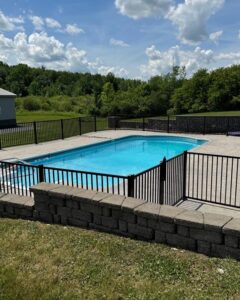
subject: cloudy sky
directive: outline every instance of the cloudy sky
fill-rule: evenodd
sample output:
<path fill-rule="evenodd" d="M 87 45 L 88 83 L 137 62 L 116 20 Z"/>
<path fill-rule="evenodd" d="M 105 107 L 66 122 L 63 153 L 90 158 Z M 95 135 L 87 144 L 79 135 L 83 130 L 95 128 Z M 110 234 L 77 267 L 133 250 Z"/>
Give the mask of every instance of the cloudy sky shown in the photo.
<path fill-rule="evenodd" d="M 43 0 L 39 1 L 27 0 L 0 0 L 0 60 L 10 64 L 25 63 L 32 66 L 45 66 L 52 69 L 106 74 L 112 71 L 118 76 L 147 79 L 152 76 L 167 73 L 173 65 L 185 66 L 189 76 L 199 68 L 213 69 L 217 67 L 240 63 L 240 20 L 239 16 L 240 6 L 240 0 L 87 0 Z"/>

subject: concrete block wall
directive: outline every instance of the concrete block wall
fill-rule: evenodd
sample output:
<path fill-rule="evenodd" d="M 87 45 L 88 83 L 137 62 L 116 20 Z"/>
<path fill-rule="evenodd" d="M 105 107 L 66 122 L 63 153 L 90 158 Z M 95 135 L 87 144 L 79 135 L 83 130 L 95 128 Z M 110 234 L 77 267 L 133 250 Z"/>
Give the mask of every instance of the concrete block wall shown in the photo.
<path fill-rule="evenodd" d="M 232 257 L 236 259 L 240 259 L 240 219 L 234 219 L 228 216 L 190 211 L 175 207 L 154 204 L 131 198 L 92 191 L 88 191 L 75 188 L 43 183 L 32 188 L 34 195 L 35 206 L 34 211 L 34 218 L 44 222 L 84 227 L 117 234 L 132 238 L 167 244 L 171 246 L 178 247 L 205 254 L 210 256 L 225 257 Z"/>
<path fill-rule="evenodd" d="M 14 194 L 4 194 L 0 193 L 0 217 L 19 218 L 34 220 L 34 201 L 32 198 L 28 197 L 21 197 Z"/>

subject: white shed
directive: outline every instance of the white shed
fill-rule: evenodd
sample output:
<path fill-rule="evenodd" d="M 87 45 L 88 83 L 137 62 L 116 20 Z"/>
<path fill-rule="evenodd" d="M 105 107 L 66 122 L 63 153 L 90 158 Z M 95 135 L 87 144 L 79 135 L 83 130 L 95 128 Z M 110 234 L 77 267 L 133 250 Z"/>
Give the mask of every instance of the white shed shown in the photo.
<path fill-rule="evenodd" d="M 1 88 L 0 89 L 0 128 L 4 128 L 16 126 L 16 118 L 15 103 L 15 99 L 16 95 L 8 91 Z"/>

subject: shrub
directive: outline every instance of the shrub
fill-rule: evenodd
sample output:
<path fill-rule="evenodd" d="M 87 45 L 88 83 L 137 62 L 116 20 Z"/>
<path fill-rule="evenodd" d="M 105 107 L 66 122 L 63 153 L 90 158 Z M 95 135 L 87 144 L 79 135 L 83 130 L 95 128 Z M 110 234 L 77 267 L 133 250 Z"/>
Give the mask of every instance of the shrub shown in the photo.
<path fill-rule="evenodd" d="M 23 107 L 25 110 L 32 111 L 36 111 L 41 109 L 41 104 L 40 106 L 39 100 L 38 100 L 34 98 L 33 98 L 28 97 L 24 99 L 23 103 Z"/>

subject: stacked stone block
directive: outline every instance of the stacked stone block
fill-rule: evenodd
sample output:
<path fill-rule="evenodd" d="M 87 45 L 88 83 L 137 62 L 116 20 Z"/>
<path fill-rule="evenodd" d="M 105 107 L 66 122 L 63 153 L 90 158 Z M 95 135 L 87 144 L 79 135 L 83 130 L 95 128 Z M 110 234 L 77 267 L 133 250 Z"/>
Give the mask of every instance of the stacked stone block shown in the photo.
<path fill-rule="evenodd" d="M 93 229 L 106 232 L 113 233 L 132 238 L 167 244 L 171 246 L 183 248 L 211 256 L 240 258 L 240 219 L 232 218 L 228 216 L 185 210 L 180 208 L 149 203 L 133 198 L 103 193 L 99 193 L 60 185 L 42 183 L 32 188 L 35 199 L 8 194 L 0 194 L 0 217 L 22 218 L 33 220 L 37 220 L 49 223 L 67 225 Z"/>
<path fill-rule="evenodd" d="M 137 199 L 116 195 L 101 193 L 74 188 L 42 183 L 32 188 L 35 198 L 35 210 L 34 215 L 37 219 L 45 222 L 76 226 L 95 229 L 101 231 L 113 233 L 133 238 L 167 244 L 175 247 L 179 247 L 211 256 L 226 257 L 230 256 L 240 260 L 240 219 L 236 219 L 226 216 L 195 211 L 190 211 L 180 208 L 149 203 Z"/>
<path fill-rule="evenodd" d="M 26 197 L 21 197 L 14 194 L 4 194 L 0 193 L 0 217 L 19 218 L 28 219 L 32 220 L 34 217 L 34 202 L 32 198 Z"/>

